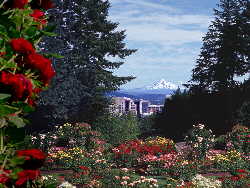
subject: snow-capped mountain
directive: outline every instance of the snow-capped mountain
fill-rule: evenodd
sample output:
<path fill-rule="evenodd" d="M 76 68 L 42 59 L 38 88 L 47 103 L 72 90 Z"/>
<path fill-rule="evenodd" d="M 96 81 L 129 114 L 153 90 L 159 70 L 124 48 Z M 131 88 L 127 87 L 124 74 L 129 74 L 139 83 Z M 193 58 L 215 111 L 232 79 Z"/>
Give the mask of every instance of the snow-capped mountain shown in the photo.
<path fill-rule="evenodd" d="M 173 83 L 165 81 L 166 80 L 162 79 L 158 82 L 157 82 L 151 86 L 148 86 L 140 88 L 130 89 L 121 89 L 121 90 L 110 93 L 109 92 L 109 96 L 126 97 L 128 97 L 134 99 L 141 99 L 148 100 L 153 104 L 164 104 L 165 99 L 173 94 L 178 88 L 183 89 L 183 86 L 180 84 L 177 85 Z"/>
<path fill-rule="evenodd" d="M 165 81 L 167 80 L 162 79 L 158 82 L 157 82 L 151 86 L 145 87 L 148 89 L 169 89 L 174 90 L 178 89 L 178 86 L 173 83 L 169 82 Z"/>

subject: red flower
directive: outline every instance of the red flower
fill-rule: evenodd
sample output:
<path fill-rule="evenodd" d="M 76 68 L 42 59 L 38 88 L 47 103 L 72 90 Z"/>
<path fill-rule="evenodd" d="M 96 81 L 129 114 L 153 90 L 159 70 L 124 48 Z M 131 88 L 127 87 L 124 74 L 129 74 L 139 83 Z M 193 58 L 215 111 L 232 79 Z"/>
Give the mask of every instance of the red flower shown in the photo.
<path fill-rule="evenodd" d="M 43 57 L 42 55 L 34 53 L 35 54 L 29 54 L 27 57 L 27 63 L 32 67 L 39 70 L 41 74 L 42 79 L 46 85 L 47 84 L 48 84 L 51 79 L 55 74 L 55 72 L 52 66 L 52 64 L 50 60 Z"/>
<path fill-rule="evenodd" d="M 9 180 L 9 175 L 11 171 L 9 170 L 2 170 L 4 171 L 0 171 L 0 184 L 4 184 L 8 182 Z"/>
<path fill-rule="evenodd" d="M 246 177 L 246 175 L 242 174 L 238 174 L 240 175 L 236 175 L 241 179 Z"/>
<path fill-rule="evenodd" d="M 41 8 L 46 9 L 46 10 L 54 7 L 54 4 L 50 1 L 52 0 L 33 0 L 32 3 L 31 2 L 33 8 Z"/>
<path fill-rule="evenodd" d="M 23 38 L 19 38 L 15 39 L 12 39 L 10 42 L 11 46 L 15 52 L 26 54 L 35 53 L 35 49 L 33 47 L 31 43 Z"/>
<path fill-rule="evenodd" d="M 15 184 L 18 186 L 21 186 L 22 185 L 29 180 L 34 180 L 38 177 L 40 176 L 40 171 L 38 170 L 24 170 L 18 173 L 18 179 Z"/>
<path fill-rule="evenodd" d="M 35 149 L 29 149 L 27 150 L 21 150 L 17 151 L 17 156 L 24 157 L 26 157 L 26 160 L 29 160 L 30 158 L 31 157 L 35 159 L 42 160 L 43 160 L 47 157 L 46 156 L 41 150 Z"/>
<path fill-rule="evenodd" d="M 243 169 L 239 169 L 237 170 L 236 171 L 236 172 L 241 173 L 247 173 L 247 171 Z"/>
<path fill-rule="evenodd" d="M 28 2 L 28 0 L 14 0 L 13 5 L 12 7 L 15 8 L 24 9 L 24 7 Z"/>
<path fill-rule="evenodd" d="M 47 23 L 46 19 L 43 19 L 44 15 L 45 15 L 44 12 L 39 10 L 40 9 L 34 9 L 32 14 L 29 15 L 34 18 L 35 21 L 41 23 L 43 25 Z"/>
<path fill-rule="evenodd" d="M 0 57 L 6 55 L 6 52 L 0 52 Z"/>
<path fill-rule="evenodd" d="M 236 176 L 232 176 L 230 179 L 234 181 L 237 181 L 241 178 L 237 176 Z"/>
<path fill-rule="evenodd" d="M 6 85 L 8 85 L 12 87 L 14 91 L 14 95 L 18 98 L 20 99 L 24 97 L 30 97 L 32 93 L 32 86 L 33 88 L 31 81 L 26 78 L 23 74 L 16 74 L 14 75 L 10 73 L 2 72 L 0 79 L 0 83 L 2 83 Z"/>
<path fill-rule="evenodd" d="M 90 170 L 89 167 L 83 166 L 78 167 L 83 170 L 87 170 L 86 171 Z"/>

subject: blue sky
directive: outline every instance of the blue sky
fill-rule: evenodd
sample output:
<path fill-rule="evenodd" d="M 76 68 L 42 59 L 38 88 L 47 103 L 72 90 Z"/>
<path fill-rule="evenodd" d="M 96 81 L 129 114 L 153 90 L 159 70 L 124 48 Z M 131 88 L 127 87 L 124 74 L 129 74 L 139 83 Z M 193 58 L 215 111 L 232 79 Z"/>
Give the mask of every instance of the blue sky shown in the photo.
<path fill-rule="evenodd" d="M 134 75 L 138 78 L 121 87 L 132 88 L 142 87 L 146 85 L 151 85 L 162 78 L 173 83 L 185 82 L 189 80 L 191 76 L 191 71 L 195 64 L 195 61 L 199 54 L 200 48 L 202 44 L 202 38 L 206 32 L 211 20 L 213 20 L 213 8 L 216 8 L 219 0 L 110 0 L 111 5 L 109 19 L 120 24 L 118 30 L 126 30 L 127 37 L 125 41 L 128 48 L 139 49 L 136 53 L 126 58 L 124 65 L 114 73 L 120 76 Z"/>

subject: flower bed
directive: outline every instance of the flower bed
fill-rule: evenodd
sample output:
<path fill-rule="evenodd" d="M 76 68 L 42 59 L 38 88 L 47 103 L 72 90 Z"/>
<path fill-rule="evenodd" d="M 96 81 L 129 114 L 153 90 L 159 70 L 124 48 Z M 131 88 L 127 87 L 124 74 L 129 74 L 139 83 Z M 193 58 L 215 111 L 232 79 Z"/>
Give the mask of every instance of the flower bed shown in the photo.
<path fill-rule="evenodd" d="M 73 129 L 79 130 L 79 125 L 67 124 L 66 125 L 57 127 L 57 130 L 53 131 L 54 136 L 52 138 L 50 133 L 42 135 L 43 138 L 49 138 L 54 139 L 48 150 L 49 157 L 45 167 L 46 173 L 60 173 L 56 176 L 61 176 L 62 171 L 55 171 L 59 169 L 72 170 L 68 173 L 65 173 L 64 180 L 79 187 L 150 187 L 226 187 L 247 186 L 249 183 L 249 162 L 245 155 L 236 150 L 214 150 L 213 148 L 206 150 L 204 158 L 199 159 L 191 152 L 196 151 L 197 147 L 192 147 L 184 151 L 178 151 L 174 142 L 170 139 L 159 137 L 142 140 L 132 140 L 114 147 L 110 146 L 102 140 L 100 134 L 91 130 L 91 126 L 81 127 L 80 135 L 84 135 L 81 139 L 72 141 L 73 137 L 78 138 L 78 136 L 70 134 L 63 147 L 55 147 L 55 144 L 62 144 L 58 140 L 65 136 L 64 132 L 69 125 L 71 131 L 77 133 Z M 91 145 L 87 144 L 87 140 L 99 140 Z"/>

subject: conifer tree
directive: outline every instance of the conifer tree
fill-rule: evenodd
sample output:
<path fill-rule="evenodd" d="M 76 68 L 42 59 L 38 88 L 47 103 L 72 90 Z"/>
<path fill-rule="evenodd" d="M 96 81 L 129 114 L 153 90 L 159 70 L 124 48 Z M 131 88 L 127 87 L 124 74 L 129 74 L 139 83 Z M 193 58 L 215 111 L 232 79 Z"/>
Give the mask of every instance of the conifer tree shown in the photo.
<path fill-rule="evenodd" d="M 106 92 L 118 89 L 120 85 L 124 84 L 133 79 L 133 76 L 121 77 L 117 76 L 112 73 L 122 65 L 125 58 L 137 50 L 126 49 L 124 40 L 126 36 L 124 31 L 117 31 L 118 23 L 111 22 L 108 18 L 110 4 L 108 0 L 55 0 L 57 7 L 48 12 L 51 20 L 56 26 L 55 32 L 57 35 L 53 40 L 44 39 L 41 49 L 46 49 L 46 52 L 51 52 L 60 54 L 65 57 L 56 61 L 55 66 L 57 74 L 52 83 L 52 87 L 41 96 L 40 105 L 50 105 L 56 110 L 52 113 L 55 118 L 78 118 L 73 115 L 79 114 L 79 117 L 87 117 L 91 119 L 95 118 L 95 114 L 103 110 L 107 104 L 104 96 Z M 93 114 L 90 116 L 86 114 Z"/>
<path fill-rule="evenodd" d="M 250 0 L 220 0 L 219 9 L 214 10 L 215 19 L 209 27 L 207 34 L 203 39 L 203 45 L 198 59 L 197 60 L 196 65 L 193 71 L 192 79 L 190 80 L 191 89 L 199 88 L 201 90 L 220 91 L 224 91 L 237 85 L 238 83 L 234 78 L 238 76 L 243 76 L 249 73 L 250 67 Z"/>

